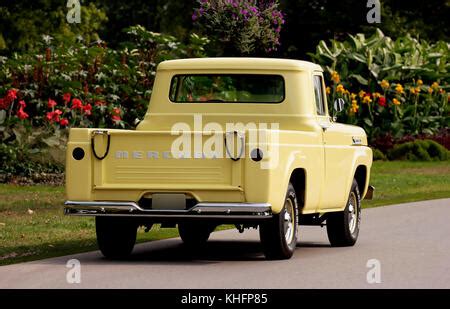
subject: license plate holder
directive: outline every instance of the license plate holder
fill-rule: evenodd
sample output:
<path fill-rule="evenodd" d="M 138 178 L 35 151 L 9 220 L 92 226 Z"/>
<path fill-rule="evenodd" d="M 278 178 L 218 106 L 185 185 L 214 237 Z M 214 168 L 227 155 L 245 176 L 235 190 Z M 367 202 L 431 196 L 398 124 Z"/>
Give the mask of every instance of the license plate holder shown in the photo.
<path fill-rule="evenodd" d="M 152 194 L 152 209 L 157 210 L 185 210 L 186 208 L 186 198 L 185 194 L 174 194 L 162 193 L 160 194 Z"/>

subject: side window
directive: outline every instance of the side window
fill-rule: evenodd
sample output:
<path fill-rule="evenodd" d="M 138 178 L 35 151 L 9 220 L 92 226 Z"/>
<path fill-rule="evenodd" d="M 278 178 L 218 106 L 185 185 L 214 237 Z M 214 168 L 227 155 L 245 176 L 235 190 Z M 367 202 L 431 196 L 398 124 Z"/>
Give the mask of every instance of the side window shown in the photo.
<path fill-rule="evenodd" d="M 314 78 L 314 86 L 315 98 L 317 113 L 319 115 L 324 116 L 326 112 L 325 107 L 325 100 L 324 98 L 322 76 L 315 75 Z"/>

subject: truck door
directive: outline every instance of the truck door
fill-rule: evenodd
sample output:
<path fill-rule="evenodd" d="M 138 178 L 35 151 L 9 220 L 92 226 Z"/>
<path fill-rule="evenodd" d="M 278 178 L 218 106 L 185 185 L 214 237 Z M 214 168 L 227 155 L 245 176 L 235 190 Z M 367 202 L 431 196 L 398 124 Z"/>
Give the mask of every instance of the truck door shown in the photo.
<path fill-rule="evenodd" d="M 313 75 L 314 83 L 316 103 L 318 118 L 318 122 L 322 129 L 325 161 L 324 170 L 324 179 L 321 192 L 322 192 L 319 206 L 321 210 L 325 209 L 329 210 L 343 207 L 342 203 L 345 203 L 348 192 L 346 192 L 347 180 L 349 176 L 352 156 L 349 153 L 349 145 L 345 145 L 343 139 L 343 132 L 339 129 L 341 125 L 332 121 L 329 116 L 325 91 L 325 86 L 322 73 L 317 73 Z"/>

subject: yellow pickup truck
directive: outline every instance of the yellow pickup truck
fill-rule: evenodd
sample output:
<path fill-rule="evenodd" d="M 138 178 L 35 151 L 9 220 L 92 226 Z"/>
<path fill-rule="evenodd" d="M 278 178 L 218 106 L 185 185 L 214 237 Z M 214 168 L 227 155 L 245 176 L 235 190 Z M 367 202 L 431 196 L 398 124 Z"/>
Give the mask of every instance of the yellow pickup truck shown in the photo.
<path fill-rule="evenodd" d="M 329 240 L 332 246 L 351 246 L 357 241 L 361 220 L 361 200 L 372 196 L 373 189 L 369 184 L 372 155 L 364 130 L 358 127 L 337 123 L 329 115 L 322 68 L 316 64 L 295 60 L 252 58 L 205 58 L 165 61 L 158 66 L 153 92 L 147 113 L 135 130 L 93 129 L 71 129 L 67 150 L 65 214 L 80 216 L 95 216 L 97 239 L 100 250 L 107 258 L 121 258 L 130 254 L 134 246 L 138 227 L 143 225 L 148 232 L 155 223 L 165 227 L 178 227 L 181 238 L 187 246 L 198 246 L 204 244 L 214 229 L 221 224 L 233 224 L 242 232 L 245 228 L 258 228 L 265 256 L 270 259 L 288 259 L 295 251 L 299 225 L 326 225 Z M 339 99 L 333 106 L 339 111 L 344 107 Z"/>

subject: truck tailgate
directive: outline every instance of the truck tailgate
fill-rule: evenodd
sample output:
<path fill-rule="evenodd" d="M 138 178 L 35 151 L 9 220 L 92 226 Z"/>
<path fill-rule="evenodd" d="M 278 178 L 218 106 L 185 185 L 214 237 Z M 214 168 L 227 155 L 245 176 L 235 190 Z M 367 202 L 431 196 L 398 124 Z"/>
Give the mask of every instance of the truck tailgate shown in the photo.
<path fill-rule="evenodd" d="M 194 158 L 193 141 L 191 144 L 192 148 L 191 153 L 193 158 L 173 158 L 171 151 L 172 143 L 178 136 L 165 131 L 146 132 L 119 130 L 110 131 L 110 147 L 108 155 L 102 160 L 93 159 L 93 174 L 94 188 L 123 187 L 147 188 L 160 187 L 166 185 L 169 190 L 172 185 L 180 184 L 193 185 L 216 185 L 240 187 L 241 174 L 239 165 L 228 158 L 205 158 L 200 155 Z M 106 135 L 95 136 L 95 152 L 101 157 L 106 151 L 107 139 Z"/>

